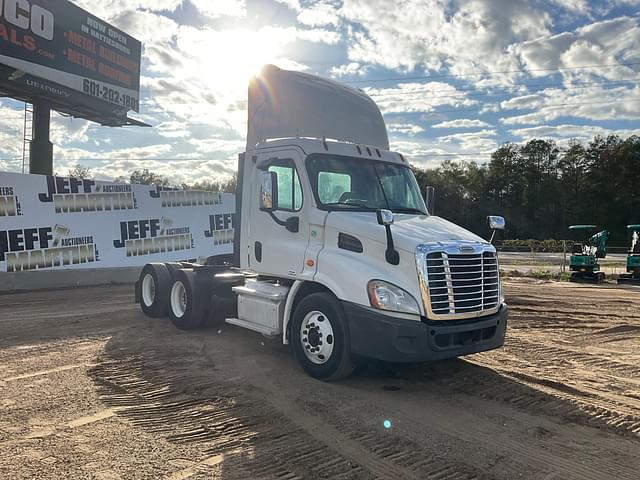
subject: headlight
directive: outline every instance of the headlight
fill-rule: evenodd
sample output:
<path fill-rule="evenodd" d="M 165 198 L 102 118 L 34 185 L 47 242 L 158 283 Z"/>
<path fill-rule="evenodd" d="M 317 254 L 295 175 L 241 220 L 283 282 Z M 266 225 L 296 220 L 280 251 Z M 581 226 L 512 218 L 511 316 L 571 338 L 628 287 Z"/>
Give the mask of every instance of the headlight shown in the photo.
<path fill-rule="evenodd" d="M 380 280 L 373 280 L 368 283 L 368 292 L 370 301 L 373 308 L 405 313 L 416 314 L 420 313 L 418 305 L 415 299 L 406 291 L 396 286 Z"/>

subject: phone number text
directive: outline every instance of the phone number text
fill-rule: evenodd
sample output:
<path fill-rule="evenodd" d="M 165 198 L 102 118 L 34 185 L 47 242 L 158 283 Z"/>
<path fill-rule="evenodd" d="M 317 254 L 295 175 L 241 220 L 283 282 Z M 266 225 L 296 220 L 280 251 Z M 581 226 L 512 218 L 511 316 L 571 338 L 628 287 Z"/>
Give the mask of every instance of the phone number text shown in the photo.
<path fill-rule="evenodd" d="M 138 111 L 139 109 L 139 100 L 129 95 L 123 94 L 114 89 L 91 80 L 85 79 L 83 82 L 83 92 L 90 95 L 110 103 L 118 105 L 131 110 Z"/>

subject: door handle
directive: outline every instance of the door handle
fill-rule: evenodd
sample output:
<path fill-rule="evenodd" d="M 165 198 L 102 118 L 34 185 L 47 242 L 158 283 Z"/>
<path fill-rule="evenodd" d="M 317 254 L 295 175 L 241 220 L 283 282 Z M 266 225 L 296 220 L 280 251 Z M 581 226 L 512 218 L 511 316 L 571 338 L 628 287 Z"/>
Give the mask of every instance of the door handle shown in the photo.
<path fill-rule="evenodd" d="M 262 261 L 262 243 L 258 241 L 254 243 L 254 255 L 257 262 L 261 263 Z"/>
<path fill-rule="evenodd" d="M 294 233 L 298 233 L 299 231 L 299 217 L 289 217 L 285 222 L 285 228 L 290 232 Z"/>

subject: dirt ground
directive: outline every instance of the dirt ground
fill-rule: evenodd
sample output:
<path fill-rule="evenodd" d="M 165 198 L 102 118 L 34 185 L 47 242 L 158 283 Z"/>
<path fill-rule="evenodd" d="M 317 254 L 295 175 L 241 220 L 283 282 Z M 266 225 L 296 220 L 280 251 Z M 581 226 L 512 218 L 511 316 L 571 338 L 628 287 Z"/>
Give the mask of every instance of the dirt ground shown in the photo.
<path fill-rule="evenodd" d="M 188 333 L 176 331 L 167 320 L 147 320 L 132 302 L 132 287 L 121 286 L 0 295 L 0 479 L 90 478 L 95 479 L 389 479 L 640 479 L 640 288 L 531 282 L 524 279 L 505 282 L 512 314 L 505 348 L 438 364 L 394 367 L 373 364 L 346 381 L 328 384 L 309 379 L 295 363 L 288 349 L 255 333 L 229 326 Z"/>

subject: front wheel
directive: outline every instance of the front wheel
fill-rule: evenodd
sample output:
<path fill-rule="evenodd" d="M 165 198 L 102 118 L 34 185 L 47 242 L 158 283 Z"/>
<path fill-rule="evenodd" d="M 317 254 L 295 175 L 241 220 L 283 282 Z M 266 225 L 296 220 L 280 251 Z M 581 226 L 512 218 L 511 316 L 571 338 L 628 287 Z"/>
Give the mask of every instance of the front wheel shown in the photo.
<path fill-rule="evenodd" d="M 295 310 L 291 327 L 290 342 L 295 355 L 302 368 L 312 377 L 325 380 L 338 380 L 349 376 L 353 371 L 355 366 L 351 358 L 349 337 L 346 319 L 341 306 L 335 297 L 328 293 L 314 293 L 303 299 L 298 305 Z"/>

